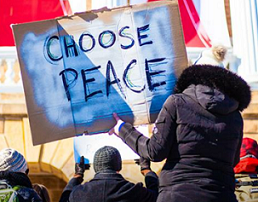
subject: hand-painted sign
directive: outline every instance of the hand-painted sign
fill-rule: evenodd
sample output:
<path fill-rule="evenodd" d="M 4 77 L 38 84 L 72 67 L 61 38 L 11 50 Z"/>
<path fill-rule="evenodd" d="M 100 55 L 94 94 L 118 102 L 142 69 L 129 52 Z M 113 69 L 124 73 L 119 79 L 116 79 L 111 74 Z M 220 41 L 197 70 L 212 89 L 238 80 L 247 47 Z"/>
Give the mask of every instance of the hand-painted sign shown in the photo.
<path fill-rule="evenodd" d="M 105 132 L 113 126 L 115 122 L 111 114 L 115 112 L 123 119 L 135 124 L 144 124 L 154 122 L 158 113 L 167 97 L 171 94 L 177 77 L 187 65 L 187 60 L 178 7 L 177 3 L 173 1 L 163 1 L 96 12 L 88 12 L 46 21 L 14 25 L 13 28 L 21 70 L 34 145 L 40 144 L 84 133 L 91 134 Z"/>
<path fill-rule="evenodd" d="M 96 135 L 95 135 L 74 137 L 74 154 L 75 162 L 79 163 L 81 158 L 79 157 L 84 156 L 85 159 L 85 163 L 93 163 L 94 156 L 96 151 L 100 148 L 104 146 L 112 146 L 118 149 L 120 153 L 122 160 L 131 160 L 140 158 L 138 154 L 137 154 L 129 147 L 124 144 L 122 140 L 114 135 L 109 135 L 105 133 L 102 134 Z M 144 135 L 148 136 L 149 132 L 149 130 L 147 125 L 142 125 L 136 127 L 138 131 L 139 131 Z"/>

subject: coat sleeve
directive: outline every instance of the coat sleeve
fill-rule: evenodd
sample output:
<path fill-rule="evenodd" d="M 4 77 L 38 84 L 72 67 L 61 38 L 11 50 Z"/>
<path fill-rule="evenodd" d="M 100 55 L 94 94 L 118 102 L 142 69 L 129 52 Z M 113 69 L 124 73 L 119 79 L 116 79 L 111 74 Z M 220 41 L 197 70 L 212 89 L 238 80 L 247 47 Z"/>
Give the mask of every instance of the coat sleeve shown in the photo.
<path fill-rule="evenodd" d="M 151 171 L 147 173 L 145 177 L 145 182 L 147 189 L 148 189 L 156 195 L 158 195 L 158 191 L 159 183 L 158 177 L 155 172 Z"/>
<path fill-rule="evenodd" d="M 60 198 L 59 202 L 69 202 L 69 198 L 72 191 L 74 187 L 81 184 L 82 182 L 82 178 L 72 178 L 68 183 L 64 189 Z"/>
<path fill-rule="evenodd" d="M 164 160 L 167 157 L 173 143 L 176 139 L 176 130 L 177 126 L 176 119 L 176 109 L 175 96 L 172 95 L 167 99 L 162 108 L 155 123 L 155 127 L 154 127 L 152 136 L 153 137 L 149 138 L 143 135 L 138 131 L 129 123 L 125 123 L 121 128 L 119 135 L 122 140 L 137 153 L 144 158 L 148 158 L 152 161 L 156 161 L 156 162 Z"/>
<path fill-rule="evenodd" d="M 142 183 L 139 183 L 135 186 L 139 185 L 138 186 L 140 185 L 140 189 L 138 190 L 139 196 L 139 201 L 144 202 L 156 202 L 158 195 L 158 188 L 159 184 L 158 181 L 158 177 L 155 172 L 150 171 L 152 172 L 147 173 L 145 177 L 145 181 L 146 189 L 145 186 L 144 188 Z"/>
<path fill-rule="evenodd" d="M 234 167 L 239 163 L 240 159 L 240 152 L 242 143 L 243 135 L 243 119 L 242 121 L 242 126 L 240 130 L 240 136 L 236 151 L 234 160 L 233 165 Z"/>

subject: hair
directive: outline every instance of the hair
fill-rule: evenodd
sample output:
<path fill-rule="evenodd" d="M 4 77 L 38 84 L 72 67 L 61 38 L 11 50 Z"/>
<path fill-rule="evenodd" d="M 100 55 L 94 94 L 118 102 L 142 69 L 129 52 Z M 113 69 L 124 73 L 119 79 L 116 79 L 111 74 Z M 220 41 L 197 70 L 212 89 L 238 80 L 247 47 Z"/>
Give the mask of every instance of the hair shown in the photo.
<path fill-rule="evenodd" d="M 44 185 L 35 183 L 35 184 L 32 185 L 33 188 L 41 198 L 43 202 L 49 202 L 51 201 L 50 198 L 49 194 L 47 189 Z"/>
<path fill-rule="evenodd" d="M 227 48 L 221 45 L 216 45 L 218 46 L 213 46 L 211 50 L 216 59 L 221 62 L 223 61 L 227 52 Z"/>
<path fill-rule="evenodd" d="M 214 88 L 218 90 L 239 102 L 238 110 L 241 111 L 246 108 L 247 108 L 251 100 L 251 93 L 249 85 L 239 76 L 232 72 L 226 69 L 222 68 L 218 66 L 208 65 L 192 65 L 184 70 L 178 79 L 174 91 L 176 93 L 182 93 L 186 88 L 192 84 L 196 85 L 200 84 Z"/>

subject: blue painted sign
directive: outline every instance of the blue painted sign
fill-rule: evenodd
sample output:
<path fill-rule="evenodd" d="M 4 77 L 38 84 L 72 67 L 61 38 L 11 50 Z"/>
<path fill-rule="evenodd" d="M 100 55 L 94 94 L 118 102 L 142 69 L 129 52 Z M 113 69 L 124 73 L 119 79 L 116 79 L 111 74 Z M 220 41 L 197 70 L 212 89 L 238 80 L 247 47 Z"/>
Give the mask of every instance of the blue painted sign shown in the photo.
<path fill-rule="evenodd" d="M 88 12 L 46 21 L 14 25 L 13 28 L 21 70 L 34 145 L 70 137 L 80 134 L 94 134 L 108 131 L 115 123 L 111 113 L 116 112 L 122 119 L 135 124 L 146 124 L 154 122 L 166 98 L 172 93 L 177 77 L 187 65 L 187 60 L 178 6 L 176 2 L 168 1 L 163 1 L 98 12 Z"/>

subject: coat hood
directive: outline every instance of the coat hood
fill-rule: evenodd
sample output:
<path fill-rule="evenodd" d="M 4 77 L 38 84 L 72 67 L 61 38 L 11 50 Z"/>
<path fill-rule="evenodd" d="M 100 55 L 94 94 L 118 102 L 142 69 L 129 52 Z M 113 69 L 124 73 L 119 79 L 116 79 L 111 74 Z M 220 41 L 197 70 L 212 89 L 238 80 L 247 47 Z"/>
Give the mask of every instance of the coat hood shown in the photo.
<path fill-rule="evenodd" d="M 26 174 L 25 173 L 17 172 L 4 171 L 0 171 L 0 180 L 5 180 L 9 182 L 11 186 L 18 185 L 23 186 L 28 188 L 32 188 L 32 185 L 30 180 Z"/>
<path fill-rule="evenodd" d="M 175 93 L 181 93 L 191 85 L 196 85 L 194 86 L 200 85 L 210 87 L 210 89 L 214 89 L 214 93 L 222 93 L 218 97 L 225 96 L 227 101 L 229 97 L 230 98 L 238 102 L 237 110 L 241 111 L 246 108 L 247 108 L 251 100 L 251 93 L 249 85 L 239 76 L 232 72 L 226 69 L 222 68 L 218 66 L 206 65 L 194 65 L 185 69 L 179 77 L 174 90 Z M 215 89 L 219 91 L 220 92 L 215 92 Z M 206 96 L 207 96 L 208 92 L 205 92 Z"/>
<path fill-rule="evenodd" d="M 213 113 L 222 114 L 228 114 L 238 109 L 239 104 L 238 101 L 234 100 L 234 99 L 229 97 L 218 90 L 207 86 L 201 85 L 193 85 L 193 84 L 183 91 L 183 93 L 189 96 L 197 102 L 205 109 Z"/>

